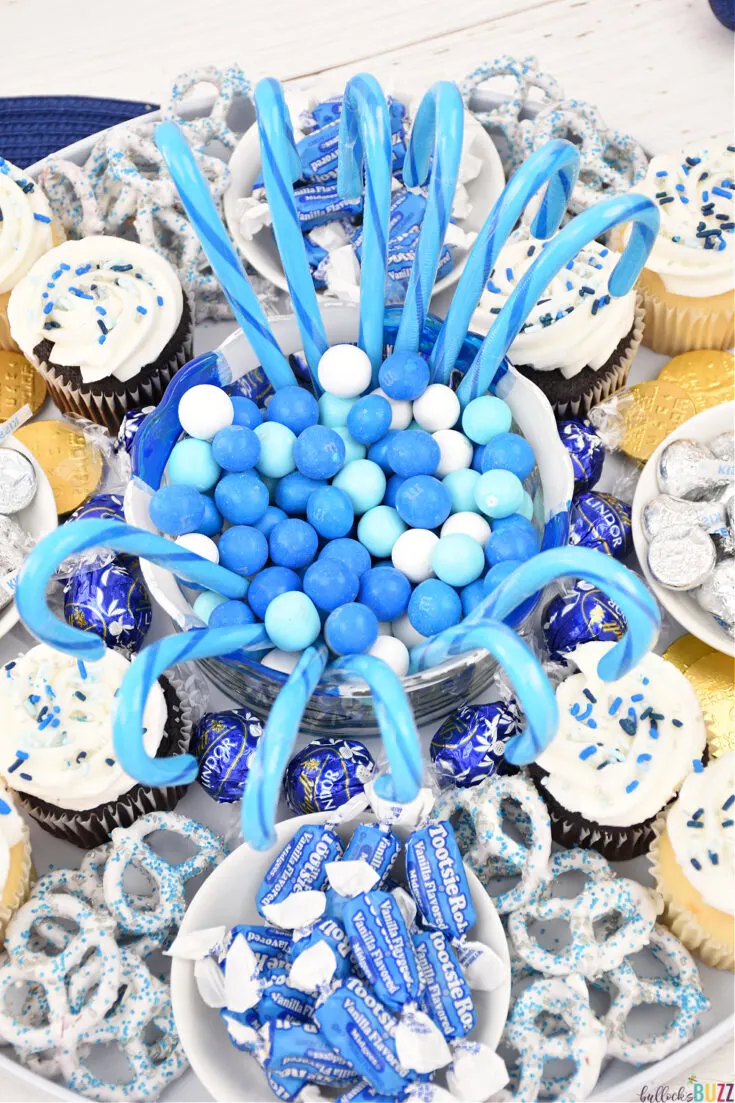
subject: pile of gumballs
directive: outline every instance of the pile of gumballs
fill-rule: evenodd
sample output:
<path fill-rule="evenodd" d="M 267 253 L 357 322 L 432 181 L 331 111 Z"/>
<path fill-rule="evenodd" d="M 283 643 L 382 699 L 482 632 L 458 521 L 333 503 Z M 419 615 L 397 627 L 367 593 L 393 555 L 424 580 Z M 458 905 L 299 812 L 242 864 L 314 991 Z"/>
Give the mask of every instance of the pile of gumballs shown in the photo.
<path fill-rule="evenodd" d="M 212 591 L 199 592 L 192 604 L 195 615 L 211 627 L 262 622 L 274 649 L 262 658 L 263 665 L 289 671 L 300 653 L 322 636 L 336 656 L 367 652 L 383 659 L 400 676 L 407 674 L 410 649 L 427 637 L 459 623 L 508 573 L 539 550 L 531 497 L 524 485 L 536 465 L 533 451 L 526 439 L 511 431 L 512 414 L 505 401 L 488 394 L 471 401 L 462 412 L 458 398 L 448 385 L 430 384 L 428 363 L 416 352 L 392 352 L 378 369 L 379 388 L 373 388 L 370 358 L 355 345 L 335 345 L 322 354 L 317 374 L 324 393 L 317 399 L 308 389 L 290 385 L 275 392 L 264 412 L 250 398 L 232 397 L 214 385 L 194 385 L 181 399 L 177 414 L 186 436 L 173 447 L 167 466 L 167 483 L 150 499 L 150 521 L 180 545 L 250 580 L 245 600 L 228 600 Z"/>

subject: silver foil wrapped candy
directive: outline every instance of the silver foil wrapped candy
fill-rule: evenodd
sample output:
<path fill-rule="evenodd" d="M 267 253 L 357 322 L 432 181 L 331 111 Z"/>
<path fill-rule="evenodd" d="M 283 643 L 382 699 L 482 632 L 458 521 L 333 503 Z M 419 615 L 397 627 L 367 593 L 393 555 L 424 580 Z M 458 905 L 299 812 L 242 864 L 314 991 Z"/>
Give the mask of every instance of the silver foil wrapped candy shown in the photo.
<path fill-rule="evenodd" d="M 648 565 L 654 579 L 664 587 L 678 591 L 688 591 L 702 585 L 708 578 L 716 563 L 716 552 L 712 538 L 700 528 L 684 525 L 665 529 L 651 541 L 648 551 Z"/>
<path fill-rule="evenodd" d="M 700 607 L 711 614 L 725 631 L 735 639 L 735 558 L 730 557 L 725 559 L 714 567 L 711 574 L 694 595 Z"/>
<path fill-rule="evenodd" d="M 717 492 L 723 490 L 735 476 L 735 468 L 732 463 L 715 457 L 706 445 L 693 440 L 683 439 L 672 442 L 665 448 L 659 460 L 657 476 L 660 490 L 677 498 L 700 500 L 714 496 Z"/>
<path fill-rule="evenodd" d="M 23 454 L 11 448 L 0 448 L 0 514 L 7 515 L 15 514 L 28 506 L 34 499 L 37 488 L 36 472 L 32 462 Z"/>

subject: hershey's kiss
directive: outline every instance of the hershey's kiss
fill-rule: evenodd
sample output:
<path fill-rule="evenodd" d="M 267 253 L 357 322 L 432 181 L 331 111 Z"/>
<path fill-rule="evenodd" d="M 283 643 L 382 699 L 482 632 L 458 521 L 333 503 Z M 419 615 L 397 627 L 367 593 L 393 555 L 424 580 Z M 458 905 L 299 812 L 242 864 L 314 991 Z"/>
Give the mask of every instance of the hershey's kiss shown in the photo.
<path fill-rule="evenodd" d="M 718 622 L 731 636 L 735 637 L 735 558 L 727 558 L 715 566 L 711 575 L 696 592 L 694 596 L 701 607 L 713 615 Z"/>
<path fill-rule="evenodd" d="M 709 442 L 708 448 L 716 458 L 735 463 L 735 432 L 731 430 L 722 433 Z"/>
<path fill-rule="evenodd" d="M 656 537 L 659 533 L 676 526 L 684 525 L 697 527 L 708 533 L 727 535 L 727 520 L 724 502 L 694 502 L 673 497 L 667 494 L 662 494 L 650 500 L 644 508 L 642 518 L 644 532 L 649 541 Z"/>
<path fill-rule="evenodd" d="M 735 468 L 733 464 L 716 458 L 704 444 L 688 439 L 674 441 L 665 448 L 659 460 L 658 471 L 658 484 L 661 491 L 678 498 L 702 499 L 713 495 L 727 485 L 735 476 Z"/>
<path fill-rule="evenodd" d="M 716 555 L 714 543 L 709 535 L 697 527 L 683 525 L 669 528 L 654 538 L 648 548 L 648 565 L 654 579 L 666 588 L 679 591 L 687 591 L 702 585 L 709 577 L 715 565 Z"/>
<path fill-rule="evenodd" d="M 24 455 L 10 447 L 0 449 L 0 513 L 7 515 L 19 512 L 31 503 L 36 494 L 37 484 L 36 472 L 32 462 Z"/>

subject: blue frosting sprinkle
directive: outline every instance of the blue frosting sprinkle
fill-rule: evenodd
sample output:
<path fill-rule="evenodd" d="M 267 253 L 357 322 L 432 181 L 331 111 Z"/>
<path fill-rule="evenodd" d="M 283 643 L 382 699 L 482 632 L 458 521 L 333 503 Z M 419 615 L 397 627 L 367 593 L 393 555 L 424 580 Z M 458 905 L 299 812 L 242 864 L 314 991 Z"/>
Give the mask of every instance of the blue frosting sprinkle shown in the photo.
<path fill-rule="evenodd" d="M 579 754 L 579 758 L 582 760 L 586 760 L 591 756 L 596 753 L 597 748 L 593 745 L 587 745 Z"/>
<path fill-rule="evenodd" d="M 82 659 L 78 659 L 77 664 L 79 672 L 81 678 L 86 680 L 88 676 L 86 666 Z"/>
<path fill-rule="evenodd" d="M 644 695 L 639 693 L 640 694 L 635 694 L 631 696 L 631 701 L 637 703 L 643 700 L 644 699 Z"/>
<path fill-rule="evenodd" d="M 38 222 L 47 224 L 51 222 L 50 217 L 38 213 L 34 213 L 34 219 Z"/>
<path fill-rule="evenodd" d="M 32 781 L 32 775 L 22 772 L 19 775 L 20 778 L 27 781 Z"/>
<path fill-rule="evenodd" d="M 726 811 L 735 803 L 735 794 L 731 794 L 723 804 L 722 809 Z"/>
<path fill-rule="evenodd" d="M 146 315 L 148 310 L 144 307 L 139 305 L 136 308 L 137 312 L 142 315 Z"/>
<path fill-rule="evenodd" d="M 626 787 L 626 792 L 629 793 L 633 792 L 637 788 L 639 784 L 639 780 L 632 780 Z"/>
<path fill-rule="evenodd" d="M 108 766 L 114 766 L 116 761 L 112 758 L 107 758 L 106 757 L 105 762 Z"/>
<path fill-rule="evenodd" d="M 679 728 L 683 727 L 683 723 L 680 719 L 675 718 L 673 719 L 672 720 L 672 725 L 675 727 Z"/>
<path fill-rule="evenodd" d="M 614 716 L 619 709 L 623 702 L 621 697 L 616 697 L 612 703 L 609 709 L 609 715 Z"/>
<path fill-rule="evenodd" d="M 74 692 L 73 696 L 80 700 L 81 701 L 86 701 L 87 696 L 80 691 L 78 690 Z"/>
<path fill-rule="evenodd" d="M 163 301 L 164 303 L 163 297 L 159 295 L 158 297 L 157 295 L 157 303 L 159 306 L 163 306 Z"/>
<path fill-rule="evenodd" d="M 700 862 L 695 858 L 691 858 L 690 860 L 693 867 L 697 870 L 701 870 L 702 867 Z"/>
<path fill-rule="evenodd" d="M 0 815 L 5 815 L 10 814 L 11 810 L 11 806 L 5 802 L 1 797 L 0 799 Z"/>
<path fill-rule="evenodd" d="M 583 693 L 587 700 L 594 704 L 597 703 L 597 699 L 588 688 L 584 688 Z"/>
<path fill-rule="evenodd" d="M 700 773 L 704 771 L 704 766 L 700 760 L 696 759 L 693 762 L 693 769 L 694 773 Z"/>
<path fill-rule="evenodd" d="M 708 855 L 710 862 L 714 865 L 719 865 L 719 856 L 714 852 L 708 850 Z"/>
<path fill-rule="evenodd" d="M 652 760 L 651 754 L 643 753 L 637 756 L 637 763 L 644 763 Z"/>

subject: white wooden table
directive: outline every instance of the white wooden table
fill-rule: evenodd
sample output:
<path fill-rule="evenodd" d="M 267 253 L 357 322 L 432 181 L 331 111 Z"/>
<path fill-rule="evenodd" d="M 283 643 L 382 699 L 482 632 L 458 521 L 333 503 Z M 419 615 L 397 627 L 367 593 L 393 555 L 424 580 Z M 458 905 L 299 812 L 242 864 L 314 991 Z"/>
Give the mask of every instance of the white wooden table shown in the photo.
<path fill-rule="evenodd" d="M 567 95 L 595 103 L 608 123 L 635 136 L 650 150 L 696 149 L 712 141 L 733 141 L 733 36 L 714 19 L 706 0 L 402 0 L 377 0 L 339 5 L 333 0 L 166 0 L 127 0 L 123 3 L 95 0 L 0 0 L 3 53 L 0 95 L 75 94 L 165 102 L 173 76 L 196 67 L 238 61 L 252 80 L 269 75 L 290 82 L 331 71 L 343 78 L 363 69 L 408 91 L 423 90 L 437 78 L 460 79 L 482 62 L 506 53 L 518 57 L 536 55 L 543 70 L 558 78 Z M 701 1082 L 735 1080 L 733 1048 L 728 1045 L 669 1083 L 672 1099 L 691 1073 Z M 37 1098 L 20 1084 L 0 1083 L 1 1103 Z"/>

